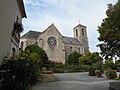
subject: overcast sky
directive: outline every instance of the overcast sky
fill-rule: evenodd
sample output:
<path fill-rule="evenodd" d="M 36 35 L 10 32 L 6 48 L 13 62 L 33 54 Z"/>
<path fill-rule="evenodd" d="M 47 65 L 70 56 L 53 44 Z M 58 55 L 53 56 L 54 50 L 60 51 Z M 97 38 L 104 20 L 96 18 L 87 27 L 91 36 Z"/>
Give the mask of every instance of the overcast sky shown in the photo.
<path fill-rule="evenodd" d="M 26 12 L 27 14 L 27 19 L 24 19 L 23 22 L 24 27 L 24 31 L 22 34 L 22 35 L 30 30 L 40 31 L 40 32 L 44 31 L 48 26 L 50 26 L 53 22 L 55 26 L 56 26 L 63 36 L 68 36 L 73 37 L 73 28 L 80 23 L 81 24 L 87 26 L 87 30 L 89 42 L 90 51 L 92 52 L 96 52 L 97 50 L 99 53 L 99 48 L 96 47 L 96 45 L 100 42 L 96 39 L 100 36 L 99 35 L 97 31 L 97 27 L 101 25 L 102 19 L 104 19 L 106 16 L 105 12 L 107 9 L 107 4 L 111 3 L 114 4 L 118 1 L 116 0 L 24 0 Z"/>

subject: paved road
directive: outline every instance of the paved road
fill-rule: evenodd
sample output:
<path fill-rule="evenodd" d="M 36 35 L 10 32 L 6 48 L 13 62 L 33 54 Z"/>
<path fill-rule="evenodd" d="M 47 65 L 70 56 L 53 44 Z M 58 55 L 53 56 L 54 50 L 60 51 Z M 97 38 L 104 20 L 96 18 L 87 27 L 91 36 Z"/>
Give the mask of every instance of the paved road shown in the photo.
<path fill-rule="evenodd" d="M 86 72 L 82 73 L 68 73 L 54 74 L 54 75 L 60 79 L 60 81 L 54 82 L 50 82 L 44 83 L 37 85 L 34 86 L 32 90 L 109 90 L 109 82 L 111 82 L 114 80 L 108 80 L 108 79 L 104 77 L 102 78 L 98 78 L 94 76 L 88 76 L 88 73 Z"/>

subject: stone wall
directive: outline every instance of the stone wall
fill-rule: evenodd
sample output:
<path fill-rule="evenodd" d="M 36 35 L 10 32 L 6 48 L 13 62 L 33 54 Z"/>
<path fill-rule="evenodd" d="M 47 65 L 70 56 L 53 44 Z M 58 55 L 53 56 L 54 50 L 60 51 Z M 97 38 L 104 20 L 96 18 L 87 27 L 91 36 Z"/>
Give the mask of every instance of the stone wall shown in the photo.
<path fill-rule="evenodd" d="M 39 40 L 43 39 L 41 40 L 43 40 L 42 44 L 43 46 L 42 47 L 46 52 L 49 58 L 49 60 L 56 62 L 60 62 L 65 63 L 65 58 L 64 45 L 62 40 L 62 36 L 59 32 L 55 27 L 53 24 L 51 27 L 50 27 L 42 33 L 38 39 Z M 54 48 L 50 48 L 48 44 L 48 38 L 51 37 L 51 36 L 56 38 L 57 43 L 56 44 Z M 41 46 L 40 44 L 42 43 L 38 42 L 38 45 Z"/>

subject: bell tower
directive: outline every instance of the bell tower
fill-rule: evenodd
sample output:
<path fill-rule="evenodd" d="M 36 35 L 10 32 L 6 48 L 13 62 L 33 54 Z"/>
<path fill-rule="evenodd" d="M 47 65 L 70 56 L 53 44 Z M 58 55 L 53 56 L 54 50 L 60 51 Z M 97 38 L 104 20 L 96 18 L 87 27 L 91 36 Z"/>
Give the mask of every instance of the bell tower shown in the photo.
<path fill-rule="evenodd" d="M 87 27 L 83 25 L 80 24 L 78 25 L 77 26 L 73 28 L 74 38 L 77 38 L 81 43 L 82 45 L 83 43 L 84 49 L 85 52 L 89 51 L 88 39 L 87 34 Z"/>

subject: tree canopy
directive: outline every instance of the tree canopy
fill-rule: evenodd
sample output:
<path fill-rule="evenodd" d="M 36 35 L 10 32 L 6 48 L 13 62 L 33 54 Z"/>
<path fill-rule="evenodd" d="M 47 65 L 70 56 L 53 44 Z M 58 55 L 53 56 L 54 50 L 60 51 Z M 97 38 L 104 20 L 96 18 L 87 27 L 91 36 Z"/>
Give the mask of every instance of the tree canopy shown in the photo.
<path fill-rule="evenodd" d="M 120 57 L 120 0 L 118 0 L 118 1 L 115 5 L 109 4 L 108 3 L 108 8 L 106 12 L 107 17 L 104 19 L 103 20 L 101 24 L 102 25 L 98 27 L 98 31 L 100 35 L 98 38 L 99 41 L 102 42 L 102 43 L 97 46 L 100 47 L 101 51 L 101 53 L 105 58 L 106 59 L 111 59 L 116 56 L 119 57 Z"/>
<path fill-rule="evenodd" d="M 46 53 L 43 49 L 36 45 L 30 45 L 26 47 L 25 50 L 26 51 L 30 51 L 30 53 L 34 53 L 33 52 L 38 54 L 40 62 L 43 64 L 46 64 L 48 60 L 47 54 Z"/>
<path fill-rule="evenodd" d="M 79 64 L 82 65 L 92 65 L 100 61 L 101 62 L 102 62 L 102 58 L 98 55 L 100 54 L 96 52 L 91 53 L 90 52 L 86 53 L 83 57 L 82 55 L 79 59 Z"/>
<path fill-rule="evenodd" d="M 83 56 L 82 55 L 75 51 L 76 52 L 71 53 L 68 57 L 68 63 L 71 64 L 76 64 L 74 65 L 78 64 L 79 58 L 79 57 Z"/>

